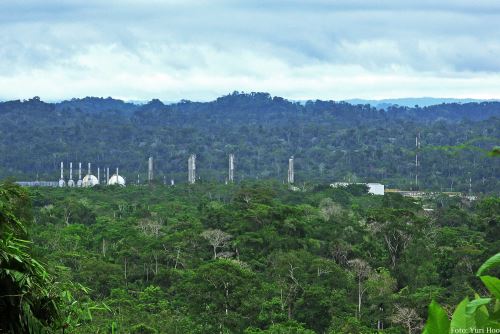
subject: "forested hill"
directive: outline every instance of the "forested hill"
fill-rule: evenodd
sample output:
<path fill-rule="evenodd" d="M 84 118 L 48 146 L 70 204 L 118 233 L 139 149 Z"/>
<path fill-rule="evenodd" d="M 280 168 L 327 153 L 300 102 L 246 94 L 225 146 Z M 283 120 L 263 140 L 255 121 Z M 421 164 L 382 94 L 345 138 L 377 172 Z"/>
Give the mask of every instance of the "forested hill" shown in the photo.
<path fill-rule="evenodd" d="M 147 156 L 155 156 L 156 176 L 161 183 L 163 176 L 183 183 L 186 178 L 187 156 L 192 153 L 197 154 L 198 175 L 202 180 L 222 180 L 226 177 L 227 155 L 233 152 L 236 156 L 236 180 L 252 178 L 282 180 L 286 178 L 287 159 L 294 154 L 297 182 L 324 182 L 348 180 L 384 183 L 391 187 L 411 188 L 415 171 L 415 136 L 420 133 L 421 141 L 419 178 L 423 189 L 468 191 L 471 178 L 473 191 L 498 192 L 500 169 L 499 164 L 484 153 L 500 142 L 500 102 L 442 104 L 421 108 L 417 106 L 412 108 L 392 106 L 384 110 L 365 105 L 354 105 L 343 102 L 323 101 L 293 102 L 264 93 L 234 93 L 210 102 L 195 102 L 187 101 L 166 105 L 157 99 L 141 106 L 109 98 L 94 98 L 74 99 L 57 103 L 46 103 L 37 98 L 0 103 L 0 178 L 11 177 L 28 180 L 36 178 L 54 180 L 59 179 L 58 162 L 92 162 L 95 167 L 119 167 L 129 181 L 136 180 L 138 172 L 145 178 Z"/>

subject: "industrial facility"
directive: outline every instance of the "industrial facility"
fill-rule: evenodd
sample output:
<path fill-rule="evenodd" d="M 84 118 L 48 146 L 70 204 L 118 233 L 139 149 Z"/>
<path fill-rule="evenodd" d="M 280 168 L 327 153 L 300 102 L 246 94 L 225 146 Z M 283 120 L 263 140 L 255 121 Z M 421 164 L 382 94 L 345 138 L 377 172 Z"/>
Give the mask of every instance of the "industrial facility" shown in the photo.
<path fill-rule="evenodd" d="M 110 171 L 109 167 L 104 170 L 101 177 L 101 169 L 97 166 L 97 175 L 92 174 L 92 166 L 90 162 L 87 165 L 87 173 L 82 177 L 82 163 L 78 162 L 78 179 L 73 181 L 73 163 L 69 162 L 69 176 L 67 180 L 65 177 L 64 162 L 60 162 L 60 177 L 59 181 L 41 181 L 17 182 L 20 186 L 43 187 L 76 187 L 89 188 L 98 185 L 110 185 L 126 186 L 126 178 L 118 173 L 120 169 L 116 168 L 115 173 L 110 176 Z M 197 180 L 196 167 L 196 154 L 190 154 L 188 158 L 187 178 L 188 184 L 195 184 Z M 298 191 L 300 189 L 294 186 L 295 180 L 294 155 L 288 159 L 288 167 L 286 183 L 290 186 L 290 189 Z M 228 159 L 228 168 L 226 184 L 235 182 L 235 154 L 229 154 Z M 384 185 L 379 183 L 355 183 L 356 184 L 365 184 L 368 188 L 368 193 L 376 195 L 384 195 Z M 154 181 L 154 161 L 151 155 L 147 162 L 147 183 L 151 185 Z M 336 182 L 329 185 L 332 187 L 344 187 L 354 183 L 339 182 Z M 162 184 L 167 185 L 166 178 L 164 175 Z M 137 176 L 137 184 L 140 185 L 139 173 Z M 169 185 L 173 186 L 175 183 L 172 178 Z"/>
<path fill-rule="evenodd" d="M 65 178 L 64 162 L 60 162 L 60 177 L 59 181 L 19 181 L 15 182 L 21 186 L 36 187 L 81 187 L 86 188 L 98 185 L 113 185 L 126 186 L 126 178 L 118 173 L 120 169 L 116 168 L 116 173 L 110 176 L 110 172 L 109 167 L 103 170 L 103 179 L 101 179 L 101 169 L 97 167 L 97 176 L 92 174 L 91 163 L 87 163 L 87 174 L 82 177 L 82 162 L 78 163 L 78 179 L 73 181 L 73 163 L 69 162 L 69 179 Z M 191 154 L 188 159 L 188 184 L 195 184 L 197 179 L 196 172 L 196 154 Z M 228 176 L 227 181 L 233 184 L 235 172 L 235 155 L 230 153 L 229 157 Z M 148 184 L 152 184 L 154 180 L 154 162 L 153 157 L 149 156 L 148 161 L 147 180 Z M 140 185 L 140 176 L 138 173 L 137 178 L 137 184 Z M 175 182 L 172 178 L 169 185 L 173 186 Z M 163 185 L 166 185 L 166 179 L 164 175 Z M 293 179 L 293 169 L 292 171 L 292 181 Z M 290 179 L 290 171 L 289 176 Z"/>
<path fill-rule="evenodd" d="M 59 181 L 20 181 L 16 183 L 22 186 L 37 187 L 80 187 L 87 188 L 102 184 L 103 185 L 114 185 L 125 186 L 126 182 L 124 177 L 120 175 L 117 167 L 116 169 L 116 173 L 110 176 L 109 175 L 109 167 L 106 171 L 101 184 L 101 169 L 97 167 L 97 176 L 93 175 L 91 169 L 91 163 L 88 163 L 87 168 L 87 173 L 82 179 L 82 163 L 80 162 L 78 166 L 78 178 L 76 182 L 73 179 L 73 163 L 69 162 L 69 177 L 66 181 L 64 171 L 64 162 L 60 162 L 60 177 Z"/>

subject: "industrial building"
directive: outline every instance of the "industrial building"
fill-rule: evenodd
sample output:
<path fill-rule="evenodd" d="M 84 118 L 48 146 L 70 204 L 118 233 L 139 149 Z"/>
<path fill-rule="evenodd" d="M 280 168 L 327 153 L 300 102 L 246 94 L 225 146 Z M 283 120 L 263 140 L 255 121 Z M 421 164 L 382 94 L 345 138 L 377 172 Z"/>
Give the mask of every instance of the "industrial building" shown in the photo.
<path fill-rule="evenodd" d="M 126 178 L 119 174 L 119 170 L 117 167 L 115 174 L 110 176 L 109 168 L 105 168 L 104 179 L 101 184 L 101 169 L 97 167 L 97 176 L 92 174 L 91 163 L 87 164 L 87 173 L 82 179 L 82 163 L 78 164 L 78 179 L 75 183 L 73 179 L 73 163 L 69 162 L 69 179 L 65 180 L 64 169 L 64 162 L 60 163 L 60 178 L 58 182 L 16 182 L 20 185 L 25 186 L 74 187 L 91 187 L 102 184 L 105 185 L 113 185 L 126 186 Z M 353 184 L 362 184 L 368 186 L 368 193 L 375 195 L 384 195 L 385 188 L 383 184 L 377 183 L 360 183 L 336 182 L 329 185 L 332 187 L 344 187 Z M 196 154 L 190 154 L 188 158 L 188 184 L 195 184 L 197 180 L 196 169 Z M 291 156 L 288 160 L 288 172 L 286 181 L 292 190 L 300 190 L 294 186 L 295 181 L 294 156 Z M 233 183 L 235 179 L 235 154 L 229 154 L 228 158 L 228 173 L 226 183 Z M 148 157 L 148 163 L 147 178 L 148 184 L 152 184 L 154 180 L 154 168 L 153 157 Z M 170 183 L 173 187 L 175 181 L 172 179 Z M 164 184 L 166 184 L 166 180 L 164 175 Z M 137 183 L 140 184 L 138 175 Z"/>
<path fill-rule="evenodd" d="M 59 181 L 22 181 L 16 182 L 18 185 L 32 187 L 92 187 L 101 184 L 100 168 L 97 168 L 97 176 L 93 175 L 91 171 L 91 163 L 88 163 L 88 167 L 87 174 L 82 178 L 82 164 L 79 162 L 79 168 L 78 179 L 75 185 L 73 178 L 73 163 L 70 161 L 69 168 L 69 178 L 66 182 L 64 175 L 64 163 L 61 161 L 60 168 L 60 177 Z M 125 178 L 118 174 L 118 168 L 116 168 L 116 173 L 109 177 L 109 168 L 107 168 L 107 172 L 105 176 L 104 185 L 116 185 L 125 186 L 126 183 Z"/>
<path fill-rule="evenodd" d="M 384 195 L 385 191 L 385 188 L 383 184 L 377 183 L 358 183 L 340 182 L 336 182 L 329 185 L 334 188 L 342 187 L 344 187 L 355 184 L 364 185 L 368 186 L 368 193 L 375 195 Z"/>

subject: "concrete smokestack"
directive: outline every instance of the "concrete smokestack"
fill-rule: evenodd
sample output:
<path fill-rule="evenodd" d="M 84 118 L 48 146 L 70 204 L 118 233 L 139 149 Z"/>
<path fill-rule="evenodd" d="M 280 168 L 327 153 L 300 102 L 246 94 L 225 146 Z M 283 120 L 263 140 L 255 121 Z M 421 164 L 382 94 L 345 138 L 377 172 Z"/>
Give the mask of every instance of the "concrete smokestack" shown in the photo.
<path fill-rule="evenodd" d="M 289 160 L 288 175 L 288 182 L 289 184 L 293 184 L 294 182 L 294 158 L 292 155 Z"/>
<path fill-rule="evenodd" d="M 153 180 L 153 157 L 149 157 L 148 162 L 148 183 L 151 184 Z"/>

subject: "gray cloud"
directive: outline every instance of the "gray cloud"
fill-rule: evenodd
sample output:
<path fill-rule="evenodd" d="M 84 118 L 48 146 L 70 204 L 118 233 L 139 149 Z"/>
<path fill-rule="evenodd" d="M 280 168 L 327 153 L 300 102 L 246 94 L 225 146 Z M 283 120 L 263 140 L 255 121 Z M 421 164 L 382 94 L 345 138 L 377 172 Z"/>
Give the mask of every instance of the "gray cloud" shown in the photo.
<path fill-rule="evenodd" d="M 180 98 L 207 99 L 235 90 L 258 90 L 293 98 L 341 98 L 362 97 L 371 98 L 443 94 L 447 96 L 495 97 L 500 86 L 500 28 L 500 3 L 496 1 L 437 1 L 365 0 L 325 1 L 318 0 L 300 1 L 261 0 L 255 1 L 222 0 L 218 1 L 97 1 L 20 1 L 0 1 L 0 98 L 26 97 L 32 95 L 39 95 L 54 99 L 85 95 L 109 95 L 138 99 L 146 99 L 158 96 L 166 100 Z"/>

